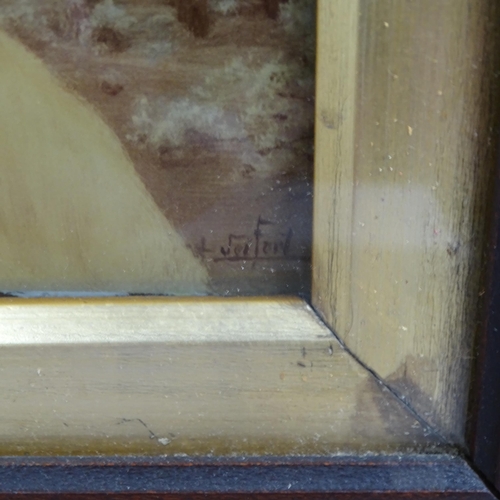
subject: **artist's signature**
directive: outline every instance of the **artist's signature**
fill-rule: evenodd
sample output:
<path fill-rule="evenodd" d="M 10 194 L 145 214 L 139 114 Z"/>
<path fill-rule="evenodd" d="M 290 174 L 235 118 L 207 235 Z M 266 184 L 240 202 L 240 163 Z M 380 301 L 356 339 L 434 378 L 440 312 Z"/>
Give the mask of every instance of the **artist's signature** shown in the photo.
<path fill-rule="evenodd" d="M 272 226 L 276 226 L 276 224 L 259 216 L 253 231 L 249 234 L 236 234 L 230 233 L 224 243 L 217 248 L 207 246 L 206 238 L 202 237 L 199 245 L 195 247 L 195 252 L 204 259 L 216 262 L 228 261 L 232 262 L 241 261 L 252 261 L 280 259 L 281 260 L 296 259 L 290 255 L 290 251 L 293 235 L 293 231 L 291 227 L 286 230 L 278 233 L 270 234 L 265 230 Z"/>

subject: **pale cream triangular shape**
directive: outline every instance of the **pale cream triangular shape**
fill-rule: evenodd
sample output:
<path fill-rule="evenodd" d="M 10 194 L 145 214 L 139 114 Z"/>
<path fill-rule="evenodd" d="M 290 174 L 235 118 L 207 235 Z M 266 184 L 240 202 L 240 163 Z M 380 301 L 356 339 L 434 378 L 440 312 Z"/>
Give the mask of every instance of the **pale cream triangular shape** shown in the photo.
<path fill-rule="evenodd" d="M 0 30 L 0 291 L 83 291 L 161 293 L 204 293 L 208 279 L 206 269 L 186 247 L 184 241 L 162 214 L 141 181 L 119 140 L 90 105 L 64 88 L 39 59 L 18 42 Z"/>

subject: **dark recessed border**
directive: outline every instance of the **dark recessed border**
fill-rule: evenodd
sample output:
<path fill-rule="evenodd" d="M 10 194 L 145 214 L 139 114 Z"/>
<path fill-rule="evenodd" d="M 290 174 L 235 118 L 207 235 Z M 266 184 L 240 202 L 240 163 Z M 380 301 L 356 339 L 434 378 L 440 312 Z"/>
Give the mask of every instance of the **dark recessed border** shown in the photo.
<path fill-rule="evenodd" d="M 0 499 L 99 499 L 188 499 L 214 498 L 226 500 L 244 498 L 288 499 L 293 498 L 326 499 L 460 499 L 483 500 L 495 498 L 463 458 L 445 455 L 405 455 L 387 457 L 377 456 L 321 458 L 291 458 L 235 459 L 139 458 L 129 457 L 97 459 L 91 458 L 0 458 Z"/>
<path fill-rule="evenodd" d="M 468 428 L 468 443 L 473 463 L 498 490 L 500 490 L 500 351 L 500 137 L 497 153 L 497 167 L 491 183 L 491 198 L 488 224 L 488 235 L 483 260 L 483 286 L 480 299 L 480 308 L 473 375 L 470 393 L 470 404 Z"/>

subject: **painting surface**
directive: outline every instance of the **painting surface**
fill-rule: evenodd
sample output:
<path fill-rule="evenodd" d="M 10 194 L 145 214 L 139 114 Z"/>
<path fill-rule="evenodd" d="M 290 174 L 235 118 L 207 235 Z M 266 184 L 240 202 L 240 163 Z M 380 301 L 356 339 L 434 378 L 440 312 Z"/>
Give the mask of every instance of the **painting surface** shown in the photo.
<path fill-rule="evenodd" d="M 314 0 L 165 0 L 161 1 L 103 0 L 1 0 L 0 5 L 0 138 L 2 175 L 0 209 L 0 291 L 86 292 L 238 295 L 242 294 L 305 293 L 309 285 L 314 71 Z"/>

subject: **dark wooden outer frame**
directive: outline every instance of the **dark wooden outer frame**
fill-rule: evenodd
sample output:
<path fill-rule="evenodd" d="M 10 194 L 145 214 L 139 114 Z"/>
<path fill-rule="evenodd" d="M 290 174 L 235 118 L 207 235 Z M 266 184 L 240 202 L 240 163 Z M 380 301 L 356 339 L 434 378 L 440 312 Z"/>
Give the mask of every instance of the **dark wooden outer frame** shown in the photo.
<path fill-rule="evenodd" d="M 486 250 L 484 300 L 477 345 L 475 377 L 471 387 L 471 406 L 469 426 L 469 443 L 472 459 L 475 465 L 496 488 L 500 490 L 500 308 L 500 159 L 499 157 L 495 181 L 495 192 L 492 205 L 494 207 L 490 223 L 490 236 Z"/>
<path fill-rule="evenodd" d="M 0 459 L 0 499 L 12 498 L 23 499 L 95 499 L 99 498 L 114 499 L 182 499 L 215 498 L 220 499 L 259 498 L 279 499 L 283 498 L 332 499 L 467 499 L 474 500 L 496 498 L 462 458 L 443 455 L 410 456 L 313 458 L 217 459 L 139 459 L 127 458 L 105 459 Z"/>

